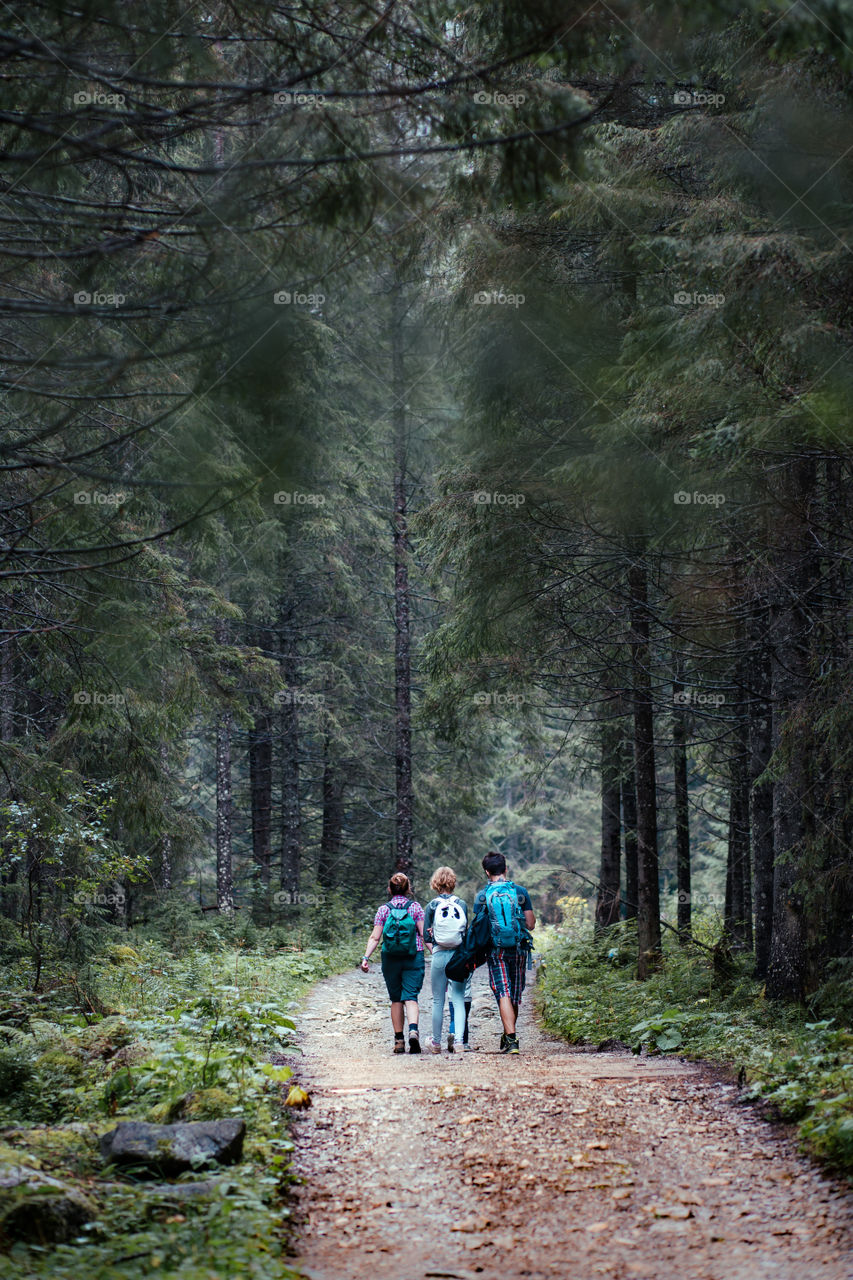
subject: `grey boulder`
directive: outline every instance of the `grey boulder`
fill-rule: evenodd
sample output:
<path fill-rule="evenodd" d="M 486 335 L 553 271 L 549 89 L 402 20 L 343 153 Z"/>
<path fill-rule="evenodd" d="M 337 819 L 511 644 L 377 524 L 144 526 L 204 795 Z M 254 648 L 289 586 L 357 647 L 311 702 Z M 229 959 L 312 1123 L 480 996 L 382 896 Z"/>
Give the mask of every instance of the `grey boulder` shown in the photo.
<path fill-rule="evenodd" d="M 240 1162 L 246 1129 L 245 1122 L 240 1118 L 161 1125 L 134 1121 L 122 1122 L 100 1138 L 100 1150 L 105 1162 L 121 1167 L 138 1167 L 158 1176 L 172 1177 L 210 1163 L 226 1165 Z"/>
<path fill-rule="evenodd" d="M 35 1169 L 23 1166 L 1 1166 L 0 1171 L 0 1236 L 10 1241 L 19 1241 L 41 1245 L 65 1243 L 76 1237 L 83 1226 L 94 1219 L 96 1212 L 95 1207 L 89 1199 L 74 1188 Z"/>

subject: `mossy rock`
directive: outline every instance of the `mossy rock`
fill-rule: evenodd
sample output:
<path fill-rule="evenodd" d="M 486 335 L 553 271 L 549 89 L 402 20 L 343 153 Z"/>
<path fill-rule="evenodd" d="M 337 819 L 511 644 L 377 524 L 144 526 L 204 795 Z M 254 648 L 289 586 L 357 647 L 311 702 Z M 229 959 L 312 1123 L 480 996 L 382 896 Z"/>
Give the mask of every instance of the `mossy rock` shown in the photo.
<path fill-rule="evenodd" d="M 217 1120 L 159 1125 L 135 1121 L 120 1121 L 113 1130 L 101 1135 L 99 1145 L 105 1163 L 135 1170 L 138 1176 L 175 1177 L 185 1172 L 193 1171 L 208 1163 L 232 1164 L 241 1162 L 246 1129 L 245 1121 L 238 1117 Z"/>
<path fill-rule="evenodd" d="M 80 1058 L 59 1048 L 52 1048 L 39 1055 L 35 1062 L 36 1070 L 54 1073 L 66 1077 L 69 1084 L 76 1084 L 81 1082 L 85 1073 L 83 1064 Z"/>
<path fill-rule="evenodd" d="M 172 1116 L 172 1111 L 175 1104 L 167 1101 L 156 1104 L 147 1110 L 145 1114 L 145 1120 L 149 1123 L 162 1125 L 169 1123 Z"/>
<path fill-rule="evenodd" d="M 22 1165 L 37 1169 L 41 1168 L 41 1162 L 34 1154 L 25 1149 L 20 1148 L 0 1140 L 0 1166 L 9 1165 Z"/>
<path fill-rule="evenodd" d="M 223 1089 L 216 1087 L 211 1087 L 187 1093 L 170 1106 L 167 1121 L 186 1120 L 193 1121 L 219 1119 L 229 1115 L 234 1105 L 234 1098 Z"/>
<path fill-rule="evenodd" d="M 137 965 L 143 963 L 143 959 L 139 952 L 129 945 L 113 943 L 106 948 L 106 955 L 111 963 L 119 965 Z"/>
<path fill-rule="evenodd" d="M 13 1191 L 0 1193 L 0 1237 L 8 1241 L 19 1241 L 40 1245 L 66 1243 L 74 1238 L 85 1224 L 93 1220 L 96 1212 L 95 1207 L 88 1198 L 74 1188 L 42 1185 L 22 1185 Z"/>

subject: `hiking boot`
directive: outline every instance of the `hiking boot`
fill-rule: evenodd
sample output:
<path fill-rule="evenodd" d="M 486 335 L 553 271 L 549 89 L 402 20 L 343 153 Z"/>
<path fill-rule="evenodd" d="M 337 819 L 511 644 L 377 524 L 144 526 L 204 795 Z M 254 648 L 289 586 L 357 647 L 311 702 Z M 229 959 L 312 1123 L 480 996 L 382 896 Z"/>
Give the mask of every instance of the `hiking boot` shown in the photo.
<path fill-rule="evenodd" d="M 502 1053 L 507 1052 L 508 1048 L 507 1041 L 507 1034 L 504 1032 L 502 1032 L 500 1042 L 500 1052 Z"/>
<path fill-rule="evenodd" d="M 507 1041 L 506 1052 L 512 1054 L 519 1054 L 520 1050 L 517 1034 L 507 1035 Z"/>
<path fill-rule="evenodd" d="M 437 1042 L 431 1038 L 428 1042 L 429 1049 L 430 1053 L 435 1054 L 441 1054 L 441 1045 Z"/>
<path fill-rule="evenodd" d="M 421 1054 L 421 1048 L 418 1031 L 416 1030 L 409 1034 L 409 1054 Z"/>
<path fill-rule="evenodd" d="M 452 1054 L 455 1050 L 454 1046 L 455 1042 L 455 1038 L 454 1034 L 448 1034 L 447 1041 L 447 1052 Z"/>
<path fill-rule="evenodd" d="M 405 1054 L 405 1041 L 401 1038 L 399 1039 L 395 1039 L 393 1051 L 394 1054 Z"/>

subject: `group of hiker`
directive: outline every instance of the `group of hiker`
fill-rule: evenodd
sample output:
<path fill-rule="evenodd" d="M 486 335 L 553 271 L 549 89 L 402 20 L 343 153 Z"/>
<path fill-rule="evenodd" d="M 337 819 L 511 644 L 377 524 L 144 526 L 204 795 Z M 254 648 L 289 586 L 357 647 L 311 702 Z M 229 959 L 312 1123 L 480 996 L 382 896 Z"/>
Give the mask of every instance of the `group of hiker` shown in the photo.
<path fill-rule="evenodd" d="M 378 908 L 360 968 L 368 973 L 370 956 L 382 945 L 381 966 L 390 1002 L 395 1054 L 405 1053 L 407 1032 L 409 1053 L 421 1053 L 418 1000 L 425 978 L 425 950 L 431 953 L 432 1024 L 428 1050 L 441 1054 L 445 1004 L 449 996 L 450 1013 L 447 1052 L 463 1052 L 468 1048 L 472 974 L 480 963 L 487 963 L 491 990 L 495 995 L 502 1024 L 501 1053 L 520 1053 L 516 1025 L 530 959 L 535 918 L 528 890 L 508 879 L 505 856 L 489 851 L 481 862 L 488 881 L 475 895 L 470 916 L 465 902 L 454 893 L 458 877 L 450 867 L 439 866 L 429 882 L 436 895 L 424 909 L 413 897 L 409 879 L 402 871 L 392 875 L 388 885 L 389 899 Z"/>

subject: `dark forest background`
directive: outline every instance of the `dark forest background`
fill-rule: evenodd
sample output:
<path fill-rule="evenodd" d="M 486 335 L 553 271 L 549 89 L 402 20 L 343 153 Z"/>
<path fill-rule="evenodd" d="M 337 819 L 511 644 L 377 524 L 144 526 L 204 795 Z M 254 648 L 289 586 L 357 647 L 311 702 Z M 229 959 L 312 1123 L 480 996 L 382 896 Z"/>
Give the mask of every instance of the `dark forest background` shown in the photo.
<path fill-rule="evenodd" d="M 32 989 L 78 973 L 106 930 L 271 929 L 281 946 L 363 922 L 394 865 L 411 870 L 422 897 L 435 864 L 453 863 L 469 890 L 488 847 L 503 850 L 546 921 L 559 921 L 561 897 L 589 897 L 598 931 L 636 920 L 635 971 L 645 979 L 662 963 L 661 918 L 685 941 L 703 916 L 720 922 L 714 945 L 747 961 L 772 998 L 800 1000 L 851 971 L 851 301 L 850 24 L 840 6 L 577 7 L 551 3 L 400 6 L 355 4 L 65 5 L 7 4 L 0 39 L 0 352 L 0 779 L 2 947 Z"/>

